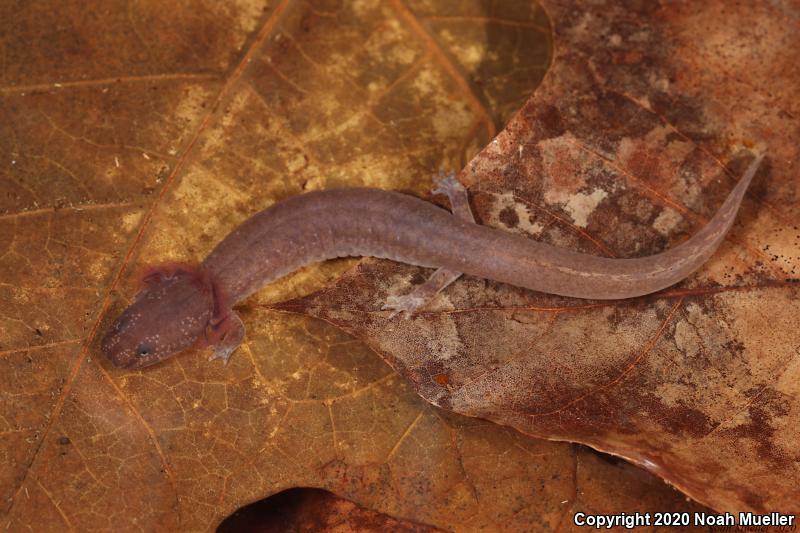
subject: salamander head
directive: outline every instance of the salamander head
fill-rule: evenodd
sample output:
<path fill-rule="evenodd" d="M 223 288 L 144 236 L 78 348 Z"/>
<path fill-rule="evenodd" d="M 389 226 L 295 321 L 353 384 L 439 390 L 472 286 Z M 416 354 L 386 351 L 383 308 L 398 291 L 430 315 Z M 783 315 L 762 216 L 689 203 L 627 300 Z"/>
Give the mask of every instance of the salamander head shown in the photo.
<path fill-rule="evenodd" d="M 157 363 L 204 340 L 206 329 L 213 317 L 215 306 L 213 286 L 205 275 L 196 268 L 184 265 L 168 265 L 151 270 L 144 278 L 145 287 L 138 293 L 135 301 L 116 319 L 102 340 L 101 347 L 103 352 L 115 366 L 123 368 L 139 368 Z"/>

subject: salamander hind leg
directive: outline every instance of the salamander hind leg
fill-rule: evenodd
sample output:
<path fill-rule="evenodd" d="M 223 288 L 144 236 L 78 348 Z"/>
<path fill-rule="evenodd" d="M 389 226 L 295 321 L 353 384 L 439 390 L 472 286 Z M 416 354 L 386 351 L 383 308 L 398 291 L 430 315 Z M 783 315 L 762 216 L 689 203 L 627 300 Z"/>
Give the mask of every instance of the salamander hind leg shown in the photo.
<path fill-rule="evenodd" d="M 461 276 L 461 272 L 457 272 L 444 268 L 439 268 L 423 283 L 415 287 L 411 293 L 403 295 L 394 295 L 388 297 L 382 309 L 391 311 L 390 318 L 402 312 L 406 319 L 407 318 L 421 308 L 425 306 L 442 290 L 454 281 Z"/>
<path fill-rule="evenodd" d="M 434 179 L 434 185 L 433 194 L 439 194 L 447 196 L 450 204 L 453 215 L 462 220 L 469 222 L 475 222 L 469 203 L 468 193 L 465 187 L 456 179 L 454 174 L 441 172 Z"/>
<path fill-rule="evenodd" d="M 416 286 L 410 294 L 389 296 L 381 309 L 392 311 L 390 318 L 402 313 L 407 318 L 429 303 L 437 294 L 461 276 L 461 272 L 454 271 L 444 268 L 439 268 L 423 284 Z M 431 193 L 446 195 L 450 203 L 452 212 L 455 217 L 465 221 L 474 223 L 474 217 L 469 205 L 468 192 L 460 182 L 456 179 L 454 174 L 442 173 L 434 178 L 434 188 Z"/>
<path fill-rule="evenodd" d="M 235 312 L 231 311 L 227 315 L 224 320 L 214 327 L 218 339 L 214 344 L 214 350 L 211 356 L 209 356 L 209 362 L 218 359 L 222 359 L 226 365 L 232 353 L 242 344 L 245 334 L 245 327 L 239 316 Z"/>

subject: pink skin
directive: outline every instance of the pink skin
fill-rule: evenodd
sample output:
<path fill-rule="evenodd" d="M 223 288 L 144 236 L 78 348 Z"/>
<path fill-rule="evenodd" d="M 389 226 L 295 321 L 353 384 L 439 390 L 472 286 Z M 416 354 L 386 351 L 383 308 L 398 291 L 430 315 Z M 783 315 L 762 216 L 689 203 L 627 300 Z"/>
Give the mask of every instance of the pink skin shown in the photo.
<path fill-rule="evenodd" d="M 116 367 L 138 368 L 154 364 L 197 344 L 214 345 L 213 358 L 227 359 L 244 339 L 245 330 L 240 318 L 229 307 L 271 282 L 309 263 L 345 256 L 374 256 L 438 269 L 434 276 L 409 295 L 391 297 L 385 309 L 390 317 L 400 311 L 410 314 L 426 304 L 435 294 L 464 273 L 548 293 L 591 299 L 618 299 L 645 295 L 673 285 L 695 271 L 714 253 L 732 225 L 745 192 L 764 156 L 756 157 L 713 218 L 700 231 L 684 243 L 656 255 L 630 259 L 614 259 L 582 254 L 548 245 L 517 235 L 475 224 L 469 212 L 466 191 L 451 177 L 441 178 L 438 191 L 449 196 L 454 214 L 423 200 L 398 193 L 366 188 L 338 189 L 308 193 L 285 200 L 251 217 L 219 243 L 200 266 L 174 264 L 151 269 L 144 278 L 145 286 L 133 302 L 113 324 L 101 343 L 102 350 Z"/>
<path fill-rule="evenodd" d="M 198 345 L 223 345 L 225 340 L 235 328 L 235 320 L 230 320 L 231 311 L 210 275 L 196 266 L 179 263 L 171 263 L 148 268 L 142 276 L 143 287 L 134 301 L 114 323 L 102 341 L 102 350 L 115 366 L 129 368 L 146 366 L 157 363 L 170 355 Z"/>

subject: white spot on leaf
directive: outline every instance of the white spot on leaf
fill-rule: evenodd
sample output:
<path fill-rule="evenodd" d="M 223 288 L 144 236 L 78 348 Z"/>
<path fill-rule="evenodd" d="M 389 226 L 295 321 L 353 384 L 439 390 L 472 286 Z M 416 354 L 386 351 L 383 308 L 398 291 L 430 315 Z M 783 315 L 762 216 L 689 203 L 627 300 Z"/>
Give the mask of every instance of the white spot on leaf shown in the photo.
<path fill-rule="evenodd" d="M 582 193 L 578 193 L 571 196 L 564 206 L 565 211 L 571 216 L 575 225 L 584 228 L 588 225 L 588 218 L 593 212 L 602 200 L 609 196 L 603 189 L 594 189 L 590 194 Z"/>

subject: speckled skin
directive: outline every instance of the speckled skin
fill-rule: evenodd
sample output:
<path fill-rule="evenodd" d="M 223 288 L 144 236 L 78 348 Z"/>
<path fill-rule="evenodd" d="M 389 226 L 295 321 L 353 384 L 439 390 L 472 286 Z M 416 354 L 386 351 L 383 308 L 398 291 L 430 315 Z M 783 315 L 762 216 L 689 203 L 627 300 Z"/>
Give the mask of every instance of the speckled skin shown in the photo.
<path fill-rule="evenodd" d="M 697 269 L 714 253 L 732 224 L 744 194 L 763 157 L 756 158 L 711 221 L 689 240 L 658 255 L 632 259 L 613 259 L 579 253 L 537 242 L 528 238 L 468 222 L 424 200 L 393 192 L 364 188 L 326 190 L 293 197 L 256 214 L 227 236 L 196 270 L 189 267 L 160 269 L 151 274 L 148 286 L 113 325 L 101 343 L 104 352 L 116 366 L 134 368 L 156 363 L 199 342 L 216 345 L 213 357 L 227 359 L 244 338 L 244 327 L 230 306 L 273 281 L 309 263 L 345 256 L 374 256 L 427 267 L 439 267 L 552 294 L 593 299 L 621 299 L 648 294 L 676 283 Z"/>

